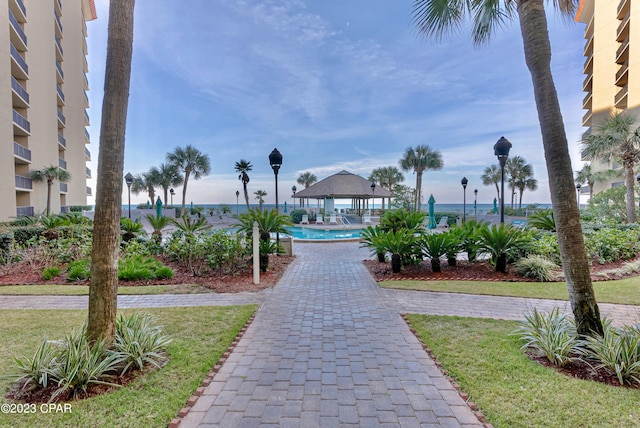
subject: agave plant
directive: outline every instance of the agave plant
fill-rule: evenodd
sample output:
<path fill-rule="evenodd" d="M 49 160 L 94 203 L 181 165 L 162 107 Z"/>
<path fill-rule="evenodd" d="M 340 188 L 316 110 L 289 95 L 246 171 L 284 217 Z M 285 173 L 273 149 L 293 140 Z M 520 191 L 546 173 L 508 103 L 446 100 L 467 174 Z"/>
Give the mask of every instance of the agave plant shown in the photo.
<path fill-rule="evenodd" d="M 159 244 L 162 242 L 162 230 L 168 226 L 172 222 L 170 218 L 165 216 L 146 215 L 145 217 L 153 229 L 152 235 L 155 241 Z"/>
<path fill-rule="evenodd" d="M 360 233 L 361 241 L 361 247 L 368 247 L 371 251 L 372 255 L 377 255 L 378 262 L 385 263 L 385 249 L 383 245 L 381 245 L 382 240 L 378 239 L 383 233 L 382 229 L 377 226 L 375 227 L 369 226 Z"/>
<path fill-rule="evenodd" d="M 488 254 L 495 267 L 496 271 L 505 273 L 508 259 L 516 259 L 518 255 L 522 254 L 531 244 L 531 237 L 523 231 L 514 227 L 501 224 L 498 226 L 490 226 L 484 225 L 479 229 L 478 234 L 479 239 L 478 246 L 480 252 Z"/>
<path fill-rule="evenodd" d="M 397 231 L 401 229 L 405 229 L 413 231 L 415 233 L 422 232 L 425 218 L 425 213 L 419 212 L 414 212 L 404 209 L 398 209 L 385 212 L 380 219 L 380 228 L 384 231 Z"/>
<path fill-rule="evenodd" d="M 449 237 L 444 233 L 435 233 L 433 234 L 427 234 L 422 236 L 418 241 L 418 245 L 424 256 L 430 259 L 433 272 L 441 272 L 441 265 L 440 258 L 446 255 L 448 251 L 450 251 L 451 242 Z"/>

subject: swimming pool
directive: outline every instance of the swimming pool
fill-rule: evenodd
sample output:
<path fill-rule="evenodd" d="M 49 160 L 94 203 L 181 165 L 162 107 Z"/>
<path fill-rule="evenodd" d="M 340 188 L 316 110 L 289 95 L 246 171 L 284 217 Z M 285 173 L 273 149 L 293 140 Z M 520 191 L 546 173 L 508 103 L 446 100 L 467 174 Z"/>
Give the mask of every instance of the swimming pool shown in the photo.
<path fill-rule="evenodd" d="M 362 229 L 330 229 L 308 228 L 295 226 L 288 228 L 295 239 L 306 240 L 332 240 L 355 239 L 359 239 Z"/>

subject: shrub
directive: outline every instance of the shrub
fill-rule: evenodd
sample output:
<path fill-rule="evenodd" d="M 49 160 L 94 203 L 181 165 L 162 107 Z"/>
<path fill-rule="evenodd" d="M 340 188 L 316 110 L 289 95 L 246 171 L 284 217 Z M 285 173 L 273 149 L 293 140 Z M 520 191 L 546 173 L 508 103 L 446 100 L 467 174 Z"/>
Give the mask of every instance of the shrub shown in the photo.
<path fill-rule="evenodd" d="M 79 259 L 81 260 L 76 260 L 70 263 L 67 268 L 67 279 L 70 281 L 74 281 L 86 279 L 90 278 L 90 261 L 87 259 Z"/>
<path fill-rule="evenodd" d="M 380 228 L 384 231 L 392 231 L 396 232 L 401 229 L 411 230 L 415 232 L 422 231 L 426 215 L 422 212 L 413 212 L 406 209 L 396 209 L 387 211 L 380 217 Z"/>
<path fill-rule="evenodd" d="M 223 230 L 219 230 L 203 238 L 204 243 L 208 255 L 207 258 L 210 268 L 220 271 L 226 274 L 230 273 L 242 267 L 245 263 L 245 257 L 247 254 L 247 244 L 243 234 L 237 234 L 235 237 Z"/>
<path fill-rule="evenodd" d="M 50 280 L 54 278 L 59 275 L 60 275 L 61 271 L 60 267 L 55 266 L 51 266 L 53 267 L 48 267 L 43 270 L 42 276 L 44 280 Z"/>
<path fill-rule="evenodd" d="M 518 274 L 526 277 L 530 277 L 543 282 L 551 281 L 555 279 L 554 271 L 557 267 L 554 263 L 540 255 L 531 255 L 517 261 L 515 264 L 515 269 Z"/>
<path fill-rule="evenodd" d="M 20 226 L 12 228 L 12 231 L 14 235 L 15 245 L 24 247 L 29 245 L 29 241 L 30 241 L 34 238 L 40 237 L 45 228 L 39 225 L 29 225 L 25 226 Z"/>
<path fill-rule="evenodd" d="M 446 255 L 451 246 L 451 242 L 446 233 L 436 233 L 424 235 L 418 240 L 418 245 L 421 250 L 423 255 L 431 260 L 432 272 L 441 272 L 441 265 L 440 258 Z"/>
<path fill-rule="evenodd" d="M 134 256 L 130 256 L 120 259 L 118 265 L 118 278 L 122 280 L 146 280 L 155 278 L 157 270 L 163 267 L 163 264 L 158 260 L 152 257 L 136 255 Z"/>
<path fill-rule="evenodd" d="M 18 368 L 19 374 L 11 376 L 18 382 L 23 384 L 23 388 L 39 386 L 46 388 L 49 386 L 50 374 L 49 370 L 56 355 L 56 353 L 51 341 L 44 339 L 32 357 L 14 357 L 14 361 Z"/>
<path fill-rule="evenodd" d="M 576 355 L 580 343 L 578 339 L 575 327 L 575 323 L 565 314 L 560 314 L 559 308 L 554 308 L 550 314 L 541 314 L 534 307 L 533 311 L 525 314 L 525 319 L 517 329 L 512 334 L 518 336 L 520 340 L 525 342 L 521 349 L 532 348 L 543 355 L 553 364 L 562 367 L 571 361 L 576 359 Z"/>
<path fill-rule="evenodd" d="M 601 264 L 622 260 L 633 259 L 640 249 L 640 232 L 636 229 L 621 230 L 616 228 L 608 227 L 597 230 L 585 231 L 585 244 L 587 253 L 590 259 Z"/>
<path fill-rule="evenodd" d="M 531 237 L 523 231 L 513 227 L 502 224 L 499 226 L 490 226 L 484 225 L 479 229 L 478 234 L 479 239 L 478 244 L 479 251 L 488 254 L 497 271 L 502 272 L 506 272 L 506 267 L 508 260 L 515 260 L 530 247 L 531 241 Z"/>
<path fill-rule="evenodd" d="M 390 230 L 377 236 L 378 244 L 381 249 L 392 254 L 391 262 L 392 272 L 396 274 L 400 272 L 403 260 L 409 259 L 411 257 L 417 252 L 416 243 L 416 237 L 413 230 L 405 229 L 402 228 L 396 231 Z"/>
<path fill-rule="evenodd" d="M 377 226 L 375 227 L 369 226 L 365 229 L 361 231 L 361 247 L 368 247 L 372 255 L 377 255 L 378 262 L 385 263 L 386 251 L 384 245 L 382 245 L 382 240 L 378 238 L 381 234 L 385 233 Z"/>
<path fill-rule="evenodd" d="M 307 215 L 307 214 L 306 210 L 302 209 L 297 209 L 292 211 L 291 211 L 290 215 L 291 219 L 294 224 L 298 224 L 300 223 L 302 219 L 302 215 Z"/>
<path fill-rule="evenodd" d="M 546 232 L 542 232 L 535 235 L 535 239 L 532 240 L 530 250 L 532 254 L 536 254 L 542 256 L 558 265 L 562 265 L 558 242 L 556 233 Z"/>
<path fill-rule="evenodd" d="M 555 221 L 552 209 L 544 209 L 536 212 L 529 217 L 528 225 L 538 229 L 550 231 L 554 232 L 556 229 Z"/>
<path fill-rule="evenodd" d="M 170 267 L 166 266 L 163 266 L 155 270 L 155 277 L 158 279 L 169 279 L 173 277 L 174 276 L 174 272 L 173 271 Z"/>
<path fill-rule="evenodd" d="M 14 236 L 13 232 L 9 231 L 2 231 L 0 234 L 0 263 L 4 264 L 10 261 L 12 251 L 14 243 Z"/>
<path fill-rule="evenodd" d="M 159 368 L 166 360 L 164 350 L 171 341 L 171 339 L 163 334 L 161 326 L 154 326 L 152 316 L 145 314 L 136 312 L 128 317 L 120 315 L 116 321 L 116 336 L 113 345 L 114 349 L 120 356 L 124 367 L 121 372 L 125 373 L 132 369 L 142 370 L 147 365 L 152 365 Z"/>

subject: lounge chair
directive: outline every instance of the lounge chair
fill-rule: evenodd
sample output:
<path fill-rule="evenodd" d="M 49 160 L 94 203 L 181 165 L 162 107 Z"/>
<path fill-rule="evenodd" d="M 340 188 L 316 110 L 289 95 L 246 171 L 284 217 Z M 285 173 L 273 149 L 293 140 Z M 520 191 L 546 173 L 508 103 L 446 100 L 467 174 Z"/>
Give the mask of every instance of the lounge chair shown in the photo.
<path fill-rule="evenodd" d="M 441 217 L 437 225 L 437 229 L 448 229 L 448 217 L 446 216 L 442 216 L 444 217 Z"/>
<path fill-rule="evenodd" d="M 319 214 L 317 214 L 316 219 L 316 224 L 324 224 L 323 217 L 323 215 Z"/>
<path fill-rule="evenodd" d="M 309 224 L 308 215 L 302 215 L 302 220 L 301 218 L 300 224 Z"/>
<path fill-rule="evenodd" d="M 337 224 L 337 218 L 336 214 L 332 214 L 330 215 L 329 224 Z"/>
<path fill-rule="evenodd" d="M 371 215 L 368 213 L 367 213 L 363 215 L 363 224 L 372 224 Z"/>

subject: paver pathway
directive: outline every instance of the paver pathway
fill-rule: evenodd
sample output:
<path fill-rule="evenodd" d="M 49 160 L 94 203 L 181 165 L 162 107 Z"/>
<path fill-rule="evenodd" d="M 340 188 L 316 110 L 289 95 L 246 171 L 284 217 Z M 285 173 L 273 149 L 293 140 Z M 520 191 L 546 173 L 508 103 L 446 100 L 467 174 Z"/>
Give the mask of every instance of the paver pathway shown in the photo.
<path fill-rule="evenodd" d="M 451 384 L 428 356 L 397 312 L 388 308 L 374 280 L 360 261 L 368 255 L 355 244 L 325 245 L 308 245 L 296 246 L 296 259 L 272 292 L 268 294 L 255 319 L 219 372 L 182 422 L 180 427 L 255 427 L 259 426 L 304 427 L 360 426 L 365 427 L 388 426 L 416 427 L 421 426 L 482 426 Z"/>

